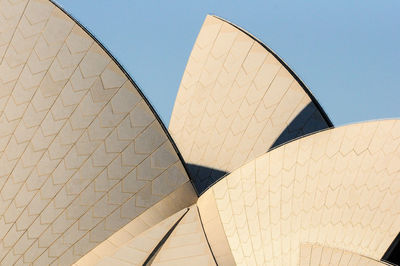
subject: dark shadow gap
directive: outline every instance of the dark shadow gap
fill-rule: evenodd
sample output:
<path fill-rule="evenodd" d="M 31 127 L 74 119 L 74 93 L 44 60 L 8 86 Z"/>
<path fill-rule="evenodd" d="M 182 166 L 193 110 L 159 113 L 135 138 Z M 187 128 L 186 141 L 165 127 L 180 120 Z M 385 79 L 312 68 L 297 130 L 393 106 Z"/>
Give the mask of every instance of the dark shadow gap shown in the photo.
<path fill-rule="evenodd" d="M 187 163 L 185 168 L 187 168 L 193 184 L 195 188 L 199 195 L 200 195 L 219 179 L 229 173 L 227 172 L 219 169 L 211 168 L 200 165 Z"/>
<path fill-rule="evenodd" d="M 290 123 L 277 138 L 271 147 L 265 147 L 266 151 L 269 151 L 281 145 L 306 135 L 317 132 L 330 127 L 314 104 L 311 101 Z M 203 194 L 209 187 L 217 182 L 230 172 L 195 164 L 186 164 L 186 167 L 190 176 L 194 186 L 199 195 Z M 241 165 L 237 165 L 238 169 Z"/>
<path fill-rule="evenodd" d="M 187 213 L 189 210 L 189 208 L 187 208 L 186 211 L 171 228 L 160 241 L 157 245 L 152 251 L 148 257 L 143 264 L 144 265 L 151 265 L 153 261 L 164 244 L 177 226 Z"/>
<path fill-rule="evenodd" d="M 383 256 L 381 260 L 382 261 L 392 264 L 396 265 L 400 265 L 400 233 L 398 233 L 398 234 L 389 247 Z"/>
<path fill-rule="evenodd" d="M 268 150 L 269 151 L 283 144 L 295 139 L 311 133 L 319 131 L 330 127 L 326 122 L 322 116 L 319 111 L 311 101 L 292 121 L 282 132 L 272 145 Z"/>

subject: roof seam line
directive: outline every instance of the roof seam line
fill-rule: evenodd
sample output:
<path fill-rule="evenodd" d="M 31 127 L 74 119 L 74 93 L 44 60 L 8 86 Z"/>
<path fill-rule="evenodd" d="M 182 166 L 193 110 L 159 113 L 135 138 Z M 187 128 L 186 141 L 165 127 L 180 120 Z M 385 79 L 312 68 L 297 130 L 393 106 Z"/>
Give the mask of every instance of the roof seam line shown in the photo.
<path fill-rule="evenodd" d="M 145 261 L 144 260 L 143 266 L 148 265 L 150 265 L 152 261 L 153 261 L 160 250 L 169 237 L 173 232 L 180 222 L 188 212 L 189 210 L 189 208 L 187 208 L 185 213 L 179 218 L 171 228 L 164 236 L 157 245 L 152 251 Z"/>

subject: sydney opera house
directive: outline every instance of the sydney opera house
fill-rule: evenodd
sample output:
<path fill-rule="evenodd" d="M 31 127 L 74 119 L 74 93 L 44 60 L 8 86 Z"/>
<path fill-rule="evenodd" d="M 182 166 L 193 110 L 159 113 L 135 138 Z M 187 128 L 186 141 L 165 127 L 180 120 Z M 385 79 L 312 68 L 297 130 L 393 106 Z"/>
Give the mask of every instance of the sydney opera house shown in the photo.
<path fill-rule="evenodd" d="M 207 16 L 195 43 L 183 76 L 168 130 L 134 81 L 102 45 L 75 20 L 49 0 L 0 0 L 0 265 L 7 265 L 244 265 L 384 265 L 400 263 L 400 120 L 385 120 L 361 123 L 335 128 L 322 108 L 302 81 L 273 51 L 245 31 L 219 17 Z"/>

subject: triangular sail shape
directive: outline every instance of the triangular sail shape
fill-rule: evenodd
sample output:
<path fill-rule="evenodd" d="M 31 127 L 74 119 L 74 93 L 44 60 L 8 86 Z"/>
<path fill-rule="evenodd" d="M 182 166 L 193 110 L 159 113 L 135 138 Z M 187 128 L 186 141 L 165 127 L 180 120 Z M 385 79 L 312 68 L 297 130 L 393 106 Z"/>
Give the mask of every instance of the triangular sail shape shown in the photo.
<path fill-rule="evenodd" d="M 149 229 L 133 239 L 124 245 L 120 247 L 110 255 L 100 260 L 96 265 L 103 265 L 101 266 L 110 265 L 143 265 L 143 264 L 163 238 L 174 225 L 179 222 L 182 217 L 187 213 L 188 209 L 185 209 L 175 214 Z"/>
<path fill-rule="evenodd" d="M 197 189 L 200 194 L 221 177 L 274 147 L 298 137 L 333 126 L 328 117 L 305 85 L 283 61 L 265 45 L 243 30 L 215 16 L 207 16 L 196 41 L 186 67 L 177 96 L 169 127 L 172 135 L 188 166 L 189 173 Z"/>
<path fill-rule="evenodd" d="M 163 245 L 152 261 L 151 265 L 200 265 L 216 265 L 216 264 L 204 233 L 201 223 L 200 217 L 196 205 L 193 205 L 185 216 L 177 226 L 170 236 Z"/>

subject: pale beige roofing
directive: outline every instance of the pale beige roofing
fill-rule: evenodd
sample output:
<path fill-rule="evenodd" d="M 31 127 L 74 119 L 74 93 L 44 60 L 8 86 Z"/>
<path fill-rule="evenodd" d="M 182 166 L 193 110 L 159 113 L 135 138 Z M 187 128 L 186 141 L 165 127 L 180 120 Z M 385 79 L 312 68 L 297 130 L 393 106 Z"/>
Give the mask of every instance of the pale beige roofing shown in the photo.
<path fill-rule="evenodd" d="M 296 137 L 330 126 L 329 120 L 305 86 L 277 56 L 247 33 L 216 17 L 207 17 L 194 48 L 183 78 L 171 122 L 171 128 L 191 168 L 199 189 L 204 191 L 216 175 L 239 168 L 217 183 L 198 199 L 184 168 L 183 161 L 167 131 L 139 89 L 109 53 L 76 22 L 48 0 L 0 0 L 0 265 L 20 264 L 41 265 L 53 264 L 138 263 L 149 260 L 154 264 L 283 264 L 313 264 L 315 260 L 335 262 L 338 253 L 345 263 L 368 257 L 378 261 L 400 230 L 400 121 L 394 120 L 357 124 L 318 133 L 289 143 L 260 156 L 264 152 Z M 331 251 L 335 256 L 324 256 Z"/>
<path fill-rule="evenodd" d="M 229 258 L 231 253 L 237 264 L 257 264 L 298 265 L 300 243 L 316 243 L 346 250 L 379 260 L 400 230 L 400 120 L 387 120 L 350 125 L 325 131 L 302 138 L 277 148 L 239 168 L 213 186 L 200 197 L 198 204 L 201 216 L 206 216 L 213 206 L 217 209 L 217 215 L 204 222 L 205 231 L 218 263 L 220 257 Z M 218 231 L 222 226 L 224 230 L 224 235 Z M 226 241 L 220 241 L 225 236 Z"/>
<path fill-rule="evenodd" d="M 193 205 L 188 212 L 178 224 L 161 248 L 157 253 L 155 257 L 151 262 L 151 265 L 192 265 L 190 266 L 216 265 L 205 236 L 199 215 L 197 206 Z"/>
<path fill-rule="evenodd" d="M 212 189 L 207 191 L 199 198 L 197 203 L 201 217 L 202 222 L 205 233 L 208 237 L 208 241 L 212 250 L 216 260 L 219 265 L 235 265 L 235 260 L 232 254 L 230 244 L 227 239 L 224 225 L 222 224 L 218 207 Z"/>
<path fill-rule="evenodd" d="M 162 200 L 157 203 L 126 225 L 107 239 L 98 245 L 74 264 L 83 266 L 90 265 L 94 265 L 104 258 L 104 257 L 114 253 L 123 246 L 143 232 L 143 231 L 148 230 L 168 217 L 193 204 L 197 201 L 197 197 L 190 182 L 187 182 L 181 186 Z M 70 256 L 64 256 L 62 261 L 70 261 Z"/>
<path fill-rule="evenodd" d="M 0 57 L 0 263 L 6 265 L 17 263 L 49 264 L 66 255 L 72 263 L 127 224 L 189 180 L 183 165 L 165 129 L 152 109 L 134 83 L 97 41 L 52 3 L 46 0 L 0 0 L 1 24 Z"/>
<path fill-rule="evenodd" d="M 321 265 L 344 266 L 357 266 L 361 265 L 366 266 L 381 266 L 388 265 L 386 263 L 372 259 L 368 257 L 364 256 L 341 249 L 333 248 L 326 246 L 322 246 L 317 244 L 305 243 L 300 245 L 300 259 L 299 266 L 317 266 Z"/>
<path fill-rule="evenodd" d="M 203 229 L 201 220 L 196 204 L 188 208 L 181 210 L 133 238 L 131 237 L 128 241 L 122 240 L 113 247 L 112 245 L 102 246 L 105 242 L 98 246 L 104 254 L 97 258 L 85 256 L 74 265 L 175 265 L 216 265 L 205 235 Z M 128 237 L 125 232 L 123 237 Z M 92 251 L 87 255 L 91 255 Z"/>
<path fill-rule="evenodd" d="M 154 226 L 149 229 L 131 240 L 118 248 L 117 250 L 107 251 L 107 256 L 101 259 L 96 265 L 142 265 L 151 254 L 152 252 L 167 234 L 173 227 L 186 213 L 189 209 L 183 209 Z"/>
<path fill-rule="evenodd" d="M 213 16 L 207 16 L 195 43 L 183 76 L 172 114 L 169 129 L 189 168 L 191 177 L 200 192 L 210 185 L 214 180 L 225 172 L 229 172 L 267 151 L 272 147 L 297 137 L 331 126 L 331 122 L 299 78 L 271 51 L 253 37 L 227 22 Z"/>

